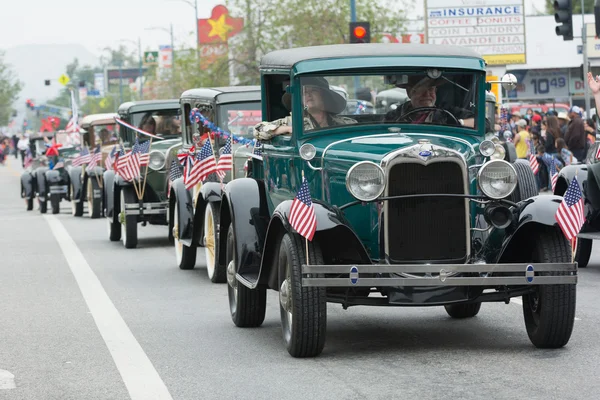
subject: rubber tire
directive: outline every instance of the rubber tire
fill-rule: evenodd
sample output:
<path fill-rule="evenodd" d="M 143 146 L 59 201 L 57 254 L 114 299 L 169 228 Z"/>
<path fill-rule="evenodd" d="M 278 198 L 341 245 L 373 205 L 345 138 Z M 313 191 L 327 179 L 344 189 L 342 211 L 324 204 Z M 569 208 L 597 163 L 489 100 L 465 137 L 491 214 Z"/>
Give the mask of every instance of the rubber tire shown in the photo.
<path fill-rule="evenodd" d="M 536 293 L 523 296 L 523 312 L 527 333 L 532 343 L 539 348 L 559 348 L 565 346 L 568 342 L 572 333 L 575 318 L 576 300 L 576 284 L 567 285 L 536 285 Z M 535 238 L 533 252 L 531 261 L 542 263 L 571 263 L 571 251 L 570 244 L 559 229 L 549 228 L 541 232 L 539 237 Z M 536 297 L 540 300 L 534 310 Z M 561 275 L 568 275 L 566 271 Z"/>
<path fill-rule="evenodd" d="M 225 265 L 220 265 L 216 247 L 219 240 L 219 210 L 220 202 L 216 203 L 208 203 L 205 210 L 205 214 L 203 222 L 204 224 L 204 240 L 203 238 L 205 256 L 207 267 L 208 278 L 214 283 L 223 283 L 227 282 L 227 273 Z M 208 266 L 210 261 L 206 238 L 206 230 L 211 227 L 207 227 L 207 223 L 209 216 L 212 220 L 212 233 L 214 242 L 213 247 L 214 255 L 212 261 L 212 268 Z"/>
<path fill-rule="evenodd" d="M 467 304 L 452 304 L 444 306 L 446 311 L 450 317 L 458 319 L 470 318 L 474 317 L 479 313 L 482 303 L 471 303 Z"/>
<path fill-rule="evenodd" d="M 231 281 L 227 283 L 230 312 L 232 320 L 237 327 L 259 327 L 264 321 L 266 313 L 267 296 L 265 287 L 259 287 L 255 289 L 250 289 L 242 284 L 233 277 L 234 288 Z M 233 225 L 230 225 L 227 233 L 226 256 L 226 266 L 230 263 L 236 264 L 234 251 L 235 245 L 235 235 Z"/>
<path fill-rule="evenodd" d="M 588 265 L 591 256 L 593 241 L 592 239 L 585 239 L 577 238 L 577 245 L 575 259 L 578 264 L 578 268 L 586 268 Z"/>
<path fill-rule="evenodd" d="M 303 287 L 301 266 L 306 263 L 305 241 L 298 233 L 286 233 L 282 239 L 278 256 L 279 284 L 280 289 L 286 274 L 286 263 L 290 269 L 290 290 L 292 306 L 292 328 L 287 327 L 287 320 L 284 313 L 288 312 L 279 304 L 282 323 L 282 331 L 285 344 L 289 354 L 294 357 L 313 357 L 319 355 L 323 350 L 326 338 L 327 310 L 326 293 L 325 288 L 313 287 Z M 323 257 L 319 246 L 314 242 L 309 242 L 310 265 L 324 265 Z"/>
<path fill-rule="evenodd" d="M 195 268 L 196 262 L 197 250 L 197 246 L 193 241 L 192 246 L 188 247 L 186 246 L 177 239 L 174 238 L 174 243 L 176 255 L 176 262 L 180 270 L 191 270 Z M 174 205 L 173 220 L 173 225 L 178 227 L 179 223 L 178 218 L 178 206 L 176 201 Z M 178 233 L 177 235 L 172 235 L 178 237 Z"/>
<path fill-rule="evenodd" d="M 26 210 L 29 211 L 33 210 L 34 204 L 34 200 L 33 198 L 30 198 L 26 199 Z"/>
<path fill-rule="evenodd" d="M 510 201 L 517 203 L 535 196 L 539 195 L 539 190 L 535 176 L 532 171 L 528 161 L 526 160 L 519 159 L 512 164 L 517 173 L 517 186 L 513 192 L 509 197 Z"/>
<path fill-rule="evenodd" d="M 137 215 L 130 215 L 125 217 L 125 224 L 121 226 L 121 238 L 124 246 L 128 249 L 132 249 L 137 247 L 138 240 L 137 231 Z M 120 190 L 120 201 L 121 205 L 126 204 L 136 203 L 137 199 L 131 187 L 125 187 Z M 125 207 L 121 207 L 121 212 L 124 212 Z"/>
<path fill-rule="evenodd" d="M 80 217 L 83 216 L 84 210 L 84 205 L 82 199 L 81 201 L 82 194 L 78 202 L 75 201 L 75 191 L 72 185 L 71 187 L 71 195 L 72 215 L 76 217 Z"/>
<path fill-rule="evenodd" d="M 40 201 L 38 197 L 39 207 L 40 213 L 43 214 L 47 213 L 47 205 L 48 201 L 46 198 L 46 201 Z"/>
<path fill-rule="evenodd" d="M 51 194 L 50 196 L 50 200 L 52 212 L 52 214 L 59 214 L 60 210 L 60 206 L 61 196 L 60 194 Z"/>
<path fill-rule="evenodd" d="M 99 190 L 101 189 L 95 177 L 88 176 L 87 187 L 88 212 L 88 214 L 91 219 L 96 219 L 101 217 L 102 211 L 102 199 L 95 199 L 93 195 L 94 190 Z"/>

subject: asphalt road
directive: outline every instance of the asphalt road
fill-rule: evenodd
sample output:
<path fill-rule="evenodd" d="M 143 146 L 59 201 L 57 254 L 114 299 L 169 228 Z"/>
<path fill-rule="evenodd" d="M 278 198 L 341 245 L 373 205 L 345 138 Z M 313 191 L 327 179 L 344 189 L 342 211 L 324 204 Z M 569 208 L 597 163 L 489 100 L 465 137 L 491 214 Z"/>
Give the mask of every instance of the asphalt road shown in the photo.
<path fill-rule="evenodd" d="M 267 316 L 262 328 L 236 329 L 229 316 L 226 285 L 209 283 L 201 252 L 196 270 L 182 271 L 175 266 L 174 249 L 168 244 L 165 227 L 140 227 L 139 247 L 132 251 L 108 240 L 105 221 L 71 217 L 69 202 L 62 202 L 60 215 L 43 217 L 37 210 L 27 212 L 19 194 L 20 165 L 12 158 L 9 166 L 0 167 L 0 399 L 350 399 L 518 399 L 600 399 L 600 344 L 598 333 L 600 318 L 600 247 L 595 246 L 590 267 L 580 271 L 576 325 L 570 343 L 561 350 L 538 350 L 531 345 L 526 333 L 519 303 L 483 305 L 480 315 L 470 320 L 451 320 L 442 308 L 352 308 L 345 311 L 338 305 L 328 306 L 328 337 L 323 355 L 313 359 L 293 359 L 282 345 L 277 296 L 270 291 Z"/>

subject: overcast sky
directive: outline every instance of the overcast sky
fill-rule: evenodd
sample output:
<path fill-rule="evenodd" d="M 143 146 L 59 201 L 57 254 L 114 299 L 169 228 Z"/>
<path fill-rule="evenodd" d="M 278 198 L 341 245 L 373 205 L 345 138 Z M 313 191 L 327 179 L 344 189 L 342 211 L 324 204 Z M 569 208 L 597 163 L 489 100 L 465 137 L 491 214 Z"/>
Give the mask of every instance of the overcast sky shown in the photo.
<path fill-rule="evenodd" d="M 10 6 L 4 5 L 0 14 L 0 49 L 26 44 L 53 44 L 78 43 L 83 45 L 94 54 L 99 54 L 102 48 L 109 46 L 116 47 L 122 39 L 135 41 L 141 36 L 143 50 L 157 49 L 159 44 L 169 44 L 169 33 L 159 30 L 146 30 L 151 27 L 161 27 L 167 29 L 173 24 L 176 45 L 186 44 L 193 46 L 195 34 L 194 9 L 181 0 L 5 0 L 2 2 L 10 2 Z M 198 0 L 199 18 L 209 18 L 211 9 L 217 4 L 223 3 L 223 0 Z M 544 0 L 525 0 L 527 13 L 532 12 L 532 4 L 542 10 L 544 6 Z M 423 0 L 416 0 L 411 19 L 423 15 Z"/>

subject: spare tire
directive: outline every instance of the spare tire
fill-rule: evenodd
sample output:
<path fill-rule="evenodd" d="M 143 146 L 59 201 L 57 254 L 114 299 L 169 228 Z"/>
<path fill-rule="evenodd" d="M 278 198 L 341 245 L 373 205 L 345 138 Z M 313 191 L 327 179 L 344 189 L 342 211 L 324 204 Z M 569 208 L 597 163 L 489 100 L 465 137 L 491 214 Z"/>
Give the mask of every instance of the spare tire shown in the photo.
<path fill-rule="evenodd" d="M 510 195 L 509 200 L 516 203 L 538 195 L 539 194 L 539 190 L 535 176 L 527 160 L 519 159 L 512 164 L 517 173 L 517 186 L 512 194 Z"/>

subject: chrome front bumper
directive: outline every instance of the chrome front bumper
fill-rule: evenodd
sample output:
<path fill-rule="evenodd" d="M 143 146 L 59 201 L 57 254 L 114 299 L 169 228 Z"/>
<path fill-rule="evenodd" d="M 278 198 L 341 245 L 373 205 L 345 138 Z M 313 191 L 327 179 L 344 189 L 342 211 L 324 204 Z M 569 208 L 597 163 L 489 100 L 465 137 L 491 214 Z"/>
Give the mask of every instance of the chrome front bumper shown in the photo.
<path fill-rule="evenodd" d="M 49 193 L 52 194 L 66 194 L 68 191 L 68 186 L 66 185 L 53 185 L 49 186 Z"/>
<path fill-rule="evenodd" d="M 157 203 L 144 203 L 140 205 L 139 203 L 129 203 L 125 204 L 125 209 L 124 211 L 125 215 L 147 215 L 168 214 L 168 202 L 159 202 Z"/>
<path fill-rule="evenodd" d="M 420 264 L 408 265 L 380 265 L 376 264 L 350 265 L 302 265 L 302 286 L 307 287 L 405 287 L 428 286 L 485 286 L 489 287 L 498 286 L 520 286 L 562 284 L 577 284 L 577 263 L 517 263 L 515 264 L 447 264 L 425 265 Z M 409 274 L 425 274 L 421 277 L 376 277 L 377 274 L 396 275 Z M 464 274 L 475 275 L 480 276 L 464 276 Z M 493 274 L 503 274 L 497 277 Z"/>

